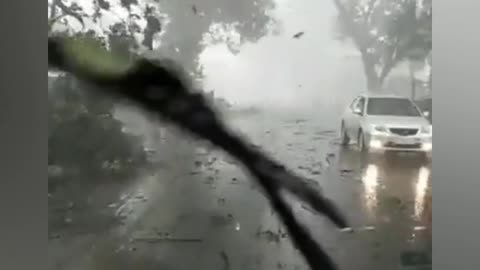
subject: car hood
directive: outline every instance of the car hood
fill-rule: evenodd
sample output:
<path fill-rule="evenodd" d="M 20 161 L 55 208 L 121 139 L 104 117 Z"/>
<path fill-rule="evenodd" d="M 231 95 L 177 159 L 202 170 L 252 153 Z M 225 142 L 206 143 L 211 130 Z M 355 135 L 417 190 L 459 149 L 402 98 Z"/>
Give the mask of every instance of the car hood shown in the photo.
<path fill-rule="evenodd" d="M 367 124 L 372 125 L 382 125 L 388 127 L 414 127 L 425 126 L 430 125 L 429 121 L 423 117 L 419 117 L 387 116 L 367 116 L 366 119 Z"/>

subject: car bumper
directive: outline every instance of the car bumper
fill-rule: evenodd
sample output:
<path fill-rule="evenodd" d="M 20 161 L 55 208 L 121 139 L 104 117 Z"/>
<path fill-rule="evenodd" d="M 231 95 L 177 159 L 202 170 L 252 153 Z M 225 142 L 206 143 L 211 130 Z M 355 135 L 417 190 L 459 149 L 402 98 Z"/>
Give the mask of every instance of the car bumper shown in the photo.
<path fill-rule="evenodd" d="M 378 135 L 373 135 L 369 134 L 367 143 L 370 151 L 392 151 L 413 152 L 432 153 L 432 136 L 400 136 Z"/>

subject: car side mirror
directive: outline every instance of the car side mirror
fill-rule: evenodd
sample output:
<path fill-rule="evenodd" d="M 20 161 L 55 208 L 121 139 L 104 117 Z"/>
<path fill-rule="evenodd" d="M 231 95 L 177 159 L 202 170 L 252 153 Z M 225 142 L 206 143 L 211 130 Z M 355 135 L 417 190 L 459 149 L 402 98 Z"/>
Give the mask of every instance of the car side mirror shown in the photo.
<path fill-rule="evenodd" d="M 430 112 L 428 111 L 424 111 L 423 114 L 425 117 L 429 117 L 430 116 Z"/>
<path fill-rule="evenodd" d="M 353 113 L 358 115 L 362 115 L 362 113 L 361 109 L 357 108 L 354 108 L 353 111 Z"/>

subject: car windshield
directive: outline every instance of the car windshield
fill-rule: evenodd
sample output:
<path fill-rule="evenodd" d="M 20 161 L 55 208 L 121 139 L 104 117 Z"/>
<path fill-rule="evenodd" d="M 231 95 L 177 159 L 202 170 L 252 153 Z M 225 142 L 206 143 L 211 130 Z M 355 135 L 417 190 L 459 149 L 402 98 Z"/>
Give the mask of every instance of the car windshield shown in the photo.
<path fill-rule="evenodd" d="M 406 99 L 394 98 L 370 98 L 368 102 L 367 109 L 367 115 L 377 115 L 400 116 L 411 116 L 413 117 L 420 116 L 420 113 L 410 100 Z"/>
<path fill-rule="evenodd" d="M 407 267 L 431 269 L 432 240 L 432 129 L 423 112 L 432 120 L 432 69 L 431 32 L 432 0 L 385 1 L 346 0 L 48 0 L 48 153 L 48 205 L 48 270 L 98 270 L 189 270 L 294 270 L 383 270 Z M 402 51 L 414 52 L 417 61 L 403 63 Z M 390 159 L 388 148 L 402 152 L 402 157 Z M 372 88 L 380 87 L 382 92 L 369 92 Z M 347 217 L 348 226 L 340 222 Z"/>

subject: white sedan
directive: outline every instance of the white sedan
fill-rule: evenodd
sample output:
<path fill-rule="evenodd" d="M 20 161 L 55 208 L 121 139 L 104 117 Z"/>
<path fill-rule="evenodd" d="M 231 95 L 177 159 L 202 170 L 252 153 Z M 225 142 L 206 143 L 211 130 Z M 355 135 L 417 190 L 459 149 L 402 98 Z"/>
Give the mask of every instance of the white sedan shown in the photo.
<path fill-rule="evenodd" d="M 341 139 L 343 145 L 347 145 L 353 141 L 357 144 L 359 149 L 364 152 L 407 151 L 411 151 L 423 153 L 430 155 L 432 150 L 432 125 L 427 119 L 428 113 L 422 113 L 419 109 L 410 99 L 402 97 L 390 95 L 382 95 L 364 94 L 356 97 L 346 110 L 342 118 L 341 125 Z"/>

